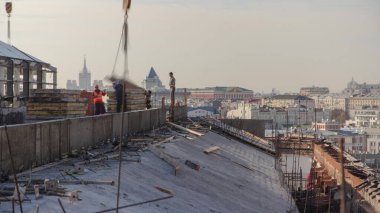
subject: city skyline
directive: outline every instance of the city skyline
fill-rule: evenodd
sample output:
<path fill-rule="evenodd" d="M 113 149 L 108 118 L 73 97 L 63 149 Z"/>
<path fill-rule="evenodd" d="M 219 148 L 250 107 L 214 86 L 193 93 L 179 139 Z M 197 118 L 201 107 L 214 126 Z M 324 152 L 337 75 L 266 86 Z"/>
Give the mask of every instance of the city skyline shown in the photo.
<path fill-rule="evenodd" d="M 368 0 L 328 1 L 319 0 L 312 2 L 289 0 L 283 2 L 273 1 L 246 1 L 212 0 L 205 2 L 197 0 L 186 1 L 172 0 L 142 0 L 134 3 L 129 16 L 130 32 L 129 66 L 131 79 L 138 84 L 146 77 L 151 66 L 155 68 L 164 85 L 168 85 L 167 73 L 174 72 L 179 87 L 240 86 L 259 92 L 269 92 L 273 87 L 283 92 L 298 92 L 300 87 L 311 86 L 328 86 L 331 92 L 341 92 L 353 76 L 360 83 L 379 83 L 380 55 L 380 2 Z M 85 0 L 81 1 L 18 0 L 14 2 L 14 10 L 11 17 L 12 27 L 12 45 L 58 67 L 58 87 L 65 87 L 66 81 L 77 74 L 82 68 L 83 56 L 85 54 L 94 79 L 102 79 L 106 75 L 111 73 L 120 36 L 123 17 L 120 1 Z M 1 34 L 1 40 L 6 41 L 6 11 L 1 11 L 1 21 L 4 28 Z M 117 72 L 121 72 L 122 58 L 118 59 Z"/>

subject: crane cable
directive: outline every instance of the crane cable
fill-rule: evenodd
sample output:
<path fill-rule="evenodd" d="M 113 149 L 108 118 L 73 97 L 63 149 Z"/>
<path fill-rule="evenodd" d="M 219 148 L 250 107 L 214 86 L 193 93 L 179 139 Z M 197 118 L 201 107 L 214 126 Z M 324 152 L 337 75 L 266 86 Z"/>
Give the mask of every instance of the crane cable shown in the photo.
<path fill-rule="evenodd" d="M 114 62 L 113 69 L 112 68 L 111 76 L 115 73 L 116 63 L 117 65 L 118 56 L 120 51 L 121 45 L 123 39 L 124 33 L 124 29 L 125 25 L 123 24 L 122 28 L 122 32 L 120 38 L 117 50 L 116 55 Z"/>

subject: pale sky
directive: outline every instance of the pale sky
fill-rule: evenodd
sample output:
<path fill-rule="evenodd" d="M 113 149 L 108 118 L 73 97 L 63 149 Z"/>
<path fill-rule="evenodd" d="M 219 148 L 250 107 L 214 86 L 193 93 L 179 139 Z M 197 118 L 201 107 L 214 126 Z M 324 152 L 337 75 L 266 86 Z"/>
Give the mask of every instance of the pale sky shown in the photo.
<path fill-rule="evenodd" d="M 256 92 L 269 91 L 274 87 L 282 92 L 298 91 L 301 86 L 327 86 L 332 91 L 341 91 L 352 77 L 359 82 L 380 83 L 380 1 L 376 0 L 132 0 L 132 6 L 129 17 L 130 32 L 129 67 L 131 79 L 140 84 L 147 74 L 151 66 L 155 68 L 164 84 L 168 85 L 168 72 L 174 72 L 178 87 L 237 86 L 252 89 Z M 13 0 L 14 8 L 12 16 L 12 44 L 36 57 L 49 63 L 58 68 L 58 87 L 64 88 L 68 79 L 78 79 L 78 72 L 83 68 L 83 56 L 87 56 L 87 64 L 92 74 L 92 80 L 101 79 L 111 73 L 121 32 L 123 13 L 121 9 L 121 0 Z M 0 17 L 0 39 L 6 41 L 6 17 L 3 0 Z M 120 62 L 117 71 L 121 73 L 122 67 Z"/>

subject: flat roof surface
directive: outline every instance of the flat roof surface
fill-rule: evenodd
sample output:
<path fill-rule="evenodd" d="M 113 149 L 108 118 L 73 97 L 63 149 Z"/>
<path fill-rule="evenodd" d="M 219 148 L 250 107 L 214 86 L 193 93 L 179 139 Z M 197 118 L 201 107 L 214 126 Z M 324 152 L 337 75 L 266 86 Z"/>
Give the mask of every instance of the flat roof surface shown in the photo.
<path fill-rule="evenodd" d="M 168 196 L 154 187 L 159 187 L 169 190 L 175 194 L 173 198 L 123 209 L 119 212 L 234 212 L 255 212 L 259 213 L 272 212 L 288 212 L 292 198 L 281 185 L 279 175 L 274 166 L 275 158 L 248 145 L 211 131 L 200 137 L 180 134 L 171 142 L 162 144 L 155 148 L 179 162 L 180 167 L 178 175 L 174 176 L 174 168 L 151 151 L 147 150 L 139 153 L 141 162 L 122 161 L 123 165 L 121 174 L 122 178 L 120 189 L 120 206 Z M 116 200 L 117 186 L 107 185 L 84 185 L 62 184 L 68 191 L 79 190 L 81 200 L 70 203 L 68 198 L 60 197 L 67 212 L 94 212 L 116 207 Z M 87 180 L 112 180 L 117 182 L 118 165 L 119 161 L 115 159 L 110 159 L 103 162 L 93 163 L 84 165 L 85 171 L 83 175 L 75 175 L 76 178 Z M 39 212 L 62 212 L 56 197 L 44 195 L 41 199 L 35 200 L 34 195 L 29 193 L 30 201 L 23 202 L 24 212 L 34 212 L 39 204 Z M 79 160 L 75 159 L 38 172 L 33 173 L 33 178 L 71 179 L 73 177 L 62 175 L 62 171 L 73 168 L 72 163 Z M 221 149 L 213 154 L 205 154 L 203 150 L 212 146 L 217 146 Z M 196 171 L 185 164 L 186 159 L 200 165 L 200 170 Z M 11 202 L 1 202 L 0 211 L 11 210 Z M 127 152 L 122 152 L 125 157 Z M 17 204 L 15 210 L 19 210 Z"/>

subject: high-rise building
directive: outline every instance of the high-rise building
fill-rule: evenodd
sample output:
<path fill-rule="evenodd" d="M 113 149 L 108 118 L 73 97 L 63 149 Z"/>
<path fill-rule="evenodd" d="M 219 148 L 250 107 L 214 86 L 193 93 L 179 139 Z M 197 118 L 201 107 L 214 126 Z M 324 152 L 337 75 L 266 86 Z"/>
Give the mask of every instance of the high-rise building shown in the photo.
<path fill-rule="evenodd" d="M 79 73 L 79 89 L 88 90 L 88 91 L 92 90 L 91 85 L 91 74 L 88 69 L 86 65 L 86 58 L 84 58 L 84 66 L 82 70 L 83 71 Z"/>
<path fill-rule="evenodd" d="M 165 91 L 165 87 L 162 84 L 162 83 L 155 70 L 152 66 L 148 75 L 144 81 L 143 79 L 142 86 L 142 87 L 146 89 L 146 90 L 150 90 L 154 92 L 156 92 Z"/>

